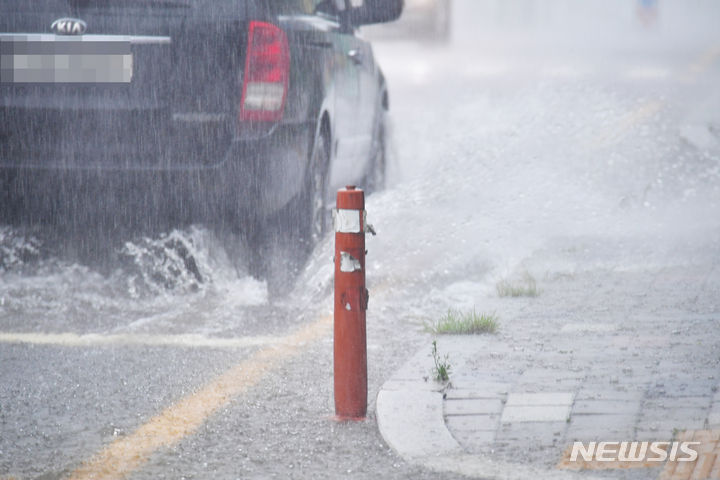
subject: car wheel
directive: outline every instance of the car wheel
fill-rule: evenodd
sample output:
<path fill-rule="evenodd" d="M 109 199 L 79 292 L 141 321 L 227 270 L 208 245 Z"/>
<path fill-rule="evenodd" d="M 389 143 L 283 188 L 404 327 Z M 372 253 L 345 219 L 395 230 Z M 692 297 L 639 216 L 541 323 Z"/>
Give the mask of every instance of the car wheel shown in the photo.
<path fill-rule="evenodd" d="M 438 2 L 436 9 L 436 13 L 434 16 L 435 21 L 434 32 L 435 39 L 441 42 L 445 42 L 449 41 L 450 33 L 451 9 L 450 0 L 445 0 L 447 1 Z"/>
<path fill-rule="evenodd" d="M 319 134 L 315 137 L 304 191 L 302 195 L 301 207 L 305 210 L 298 217 L 304 220 L 299 233 L 309 242 L 311 247 L 321 240 L 326 231 L 328 222 L 326 208 L 327 173 L 330 160 L 330 140 L 325 128 L 321 128 Z"/>
<path fill-rule="evenodd" d="M 380 119 L 376 128 L 370 162 L 369 163 L 369 169 L 366 175 L 365 184 L 367 193 L 370 193 L 383 190 L 386 185 L 387 161 L 387 114 L 384 108 L 381 107 Z"/>
<path fill-rule="evenodd" d="M 249 248 L 248 268 L 251 275 L 268 280 L 268 286 L 272 292 L 283 288 L 288 272 L 297 273 L 314 247 L 324 234 L 327 227 L 325 193 L 327 182 L 327 174 L 330 156 L 329 136 L 323 129 L 315 138 L 303 189 L 297 197 L 278 212 L 269 217 L 250 219 L 245 237 Z"/>

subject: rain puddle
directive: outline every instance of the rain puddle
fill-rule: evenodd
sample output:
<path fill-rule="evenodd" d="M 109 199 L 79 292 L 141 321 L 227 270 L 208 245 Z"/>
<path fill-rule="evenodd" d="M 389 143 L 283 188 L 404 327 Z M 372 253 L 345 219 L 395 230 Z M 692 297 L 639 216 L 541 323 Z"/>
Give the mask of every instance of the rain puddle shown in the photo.
<path fill-rule="evenodd" d="M 266 282 L 256 279 L 247 272 L 244 246 L 239 238 L 221 238 L 209 229 L 199 226 L 193 226 L 151 236 L 139 235 L 110 247 L 99 245 L 99 249 L 105 248 L 103 261 L 97 264 L 81 260 L 63 250 L 64 239 L 58 239 L 53 232 L 21 227 L 0 226 L 0 322 L 4 331 L 52 330 L 59 331 L 107 331 L 157 323 L 176 323 L 179 317 L 198 317 L 197 328 L 203 328 L 203 312 L 214 311 L 224 304 L 233 310 L 267 305 L 269 296 Z M 191 322 L 181 321 L 184 329 Z M 237 247 L 225 247 L 235 241 Z"/>

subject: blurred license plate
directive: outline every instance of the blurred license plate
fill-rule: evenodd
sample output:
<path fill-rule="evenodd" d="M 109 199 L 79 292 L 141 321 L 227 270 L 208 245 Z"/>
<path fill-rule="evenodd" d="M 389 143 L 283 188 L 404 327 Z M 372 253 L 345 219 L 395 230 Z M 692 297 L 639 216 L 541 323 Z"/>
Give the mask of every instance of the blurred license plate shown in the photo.
<path fill-rule="evenodd" d="M 130 48 L 130 42 L 99 42 L 76 40 L 55 40 L 52 36 L 50 40 L 14 40 L 0 42 L 0 83 L 86 83 L 90 84 L 113 83 L 131 83 L 133 74 L 133 58 Z"/>

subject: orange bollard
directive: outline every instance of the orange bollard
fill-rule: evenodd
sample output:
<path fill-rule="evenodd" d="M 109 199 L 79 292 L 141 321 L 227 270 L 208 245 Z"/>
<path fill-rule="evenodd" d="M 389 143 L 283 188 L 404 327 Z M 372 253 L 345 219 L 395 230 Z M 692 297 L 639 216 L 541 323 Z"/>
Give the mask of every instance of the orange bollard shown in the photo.
<path fill-rule="evenodd" d="M 365 211 L 363 190 L 350 186 L 337 192 L 337 208 L 334 212 L 335 240 L 334 321 L 334 386 L 336 415 L 340 420 L 363 419 L 367 412 L 367 358 L 366 335 L 366 313 L 368 301 L 368 293 L 365 282 Z"/>

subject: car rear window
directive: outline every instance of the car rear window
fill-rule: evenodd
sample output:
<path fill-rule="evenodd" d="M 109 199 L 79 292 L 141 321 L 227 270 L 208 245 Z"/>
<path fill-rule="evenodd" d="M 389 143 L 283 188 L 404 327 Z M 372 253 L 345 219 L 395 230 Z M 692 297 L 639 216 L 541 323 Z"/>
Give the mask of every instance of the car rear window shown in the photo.
<path fill-rule="evenodd" d="M 102 0 L 65 0 L 69 5 L 78 8 L 111 8 L 115 9 L 122 8 L 135 8 L 140 7 L 163 8 L 189 8 L 193 6 L 194 0 L 116 0 L 112 1 Z"/>
<path fill-rule="evenodd" d="M 247 6 L 254 2 L 250 0 L 0 0 L 0 32 L 3 25 L 10 25 L 24 18 L 40 15 L 79 16 L 96 14 L 105 15 L 129 15 L 137 17 L 151 16 L 156 17 L 185 17 L 199 20 L 208 19 L 225 20 L 243 18 L 246 12 Z M 276 0 L 266 0 L 272 2 Z"/>

